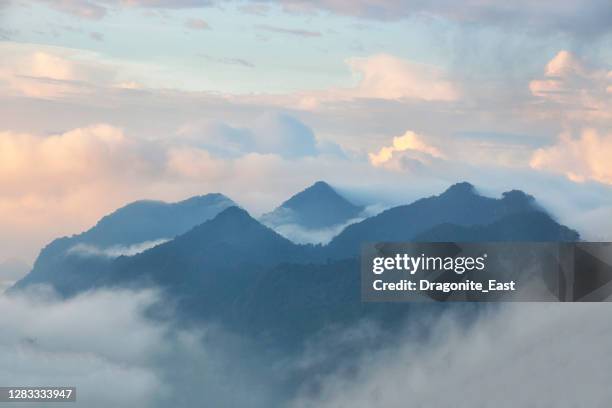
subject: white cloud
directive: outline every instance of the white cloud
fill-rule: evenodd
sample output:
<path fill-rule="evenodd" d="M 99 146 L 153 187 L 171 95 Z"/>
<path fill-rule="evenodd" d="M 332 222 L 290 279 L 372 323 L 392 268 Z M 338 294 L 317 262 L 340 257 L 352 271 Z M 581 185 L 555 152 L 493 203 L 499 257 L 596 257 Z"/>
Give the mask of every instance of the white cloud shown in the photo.
<path fill-rule="evenodd" d="M 435 158 L 444 158 L 444 156 L 439 149 L 426 143 L 422 137 L 410 130 L 405 132 L 403 136 L 394 137 L 391 146 L 382 147 L 377 153 L 370 153 L 369 158 L 372 165 L 379 166 L 388 165 L 397 153 L 409 151 L 417 153 L 421 153 L 425 155 L 425 157 L 429 156 Z"/>
<path fill-rule="evenodd" d="M 522 304 L 507 304 L 484 313 L 473 325 L 451 310 L 420 328 L 420 332 L 408 331 L 388 346 L 366 353 L 348 374 L 341 372 L 321 378 L 319 382 L 320 392 L 306 393 L 291 404 L 293 408 L 362 407 L 382 406 L 390 408 L 410 406 L 421 407 L 504 407 L 531 406 L 536 400 L 539 407 L 574 407 L 579 406 L 604 407 L 612 397 L 612 392 L 607 382 L 607 373 L 612 360 L 612 324 L 608 318 L 610 306 L 606 303 L 582 304 Z"/>
<path fill-rule="evenodd" d="M 258 117 L 249 127 L 236 127 L 217 121 L 202 121 L 183 125 L 178 132 L 180 139 L 194 146 L 205 149 L 222 157 L 232 157 L 244 155 L 249 153 L 274 154 L 289 158 L 297 158 L 318 155 L 321 151 L 320 147 L 312 129 L 299 120 L 287 114 L 274 112 L 268 112 Z M 329 145 L 325 150 L 330 150 Z"/>
<path fill-rule="evenodd" d="M 566 50 L 561 50 L 549 61 L 545 68 L 544 78 L 533 80 L 529 83 L 529 89 L 534 96 L 555 104 L 550 109 L 552 114 L 560 110 L 565 116 L 582 121 L 590 119 L 612 119 L 612 101 L 609 95 L 608 89 L 612 84 L 611 71 L 601 68 L 592 67 L 576 55 Z"/>
<path fill-rule="evenodd" d="M 286 104 L 288 98 L 292 105 L 297 105 L 300 109 L 309 110 L 315 110 L 326 104 L 348 103 L 359 99 L 404 102 L 410 101 L 427 102 L 451 102 L 459 100 L 462 95 L 459 84 L 453 81 L 445 71 L 439 67 L 421 64 L 388 54 L 375 54 L 366 57 L 352 58 L 345 60 L 354 77 L 354 85 L 347 87 L 331 87 L 325 90 L 318 90 L 302 91 L 284 98 Z"/>
<path fill-rule="evenodd" d="M 76 244 L 68 250 L 68 253 L 85 257 L 97 257 L 116 258 L 122 256 L 132 256 L 169 241 L 169 239 L 160 239 L 156 240 L 143 242 L 126 246 L 118 245 L 114 245 L 109 247 L 103 248 L 93 245 L 84 243 Z"/>
<path fill-rule="evenodd" d="M 274 224 L 268 223 L 267 225 L 281 235 L 295 243 L 302 244 L 326 244 L 348 226 L 361 221 L 366 217 L 360 217 L 349 220 L 344 223 L 325 228 L 315 229 L 306 228 L 296 224 Z"/>
<path fill-rule="evenodd" d="M 36 194 L 55 194 L 101 180 L 124 180 L 135 177 L 140 179 L 142 175 L 156 173 L 156 164 L 147 157 L 147 144 L 128 138 L 122 130 L 107 124 L 98 124 L 90 126 L 74 129 L 64 133 L 47 136 L 8 132 L 0 132 L 0 183 L 6 196 Z"/>
<path fill-rule="evenodd" d="M 533 155 L 530 163 L 533 168 L 561 173 L 576 182 L 583 182 L 587 180 L 592 180 L 612 185 L 612 134 L 602 134 L 592 129 L 587 129 L 582 131 L 579 137 L 575 138 L 568 132 L 561 134 L 556 144 L 538 149 Z"/>
<path fill-rule="evenodd" d="M 77 402 L 75 406 L 92 408 L 113 407 L 193 407 L 205 400 L 214 406 L 243 406 L 264 407 L 277 405 L 271 399 L 277 391 L 266 382 L 271 380 L 265 376 L 258 377 L 250 357 L 238 356 L 240 352 L 248 353 L 248 348 L 237 348 L 234 338 L 217 330 L 201 326 L 197 329 L 189 330 L 177 328 L 170 320 L 151 320 L 145 316 L 147 310 L 162 300 L 155 291 L 101 291 L 88 293 L 65 301 L 56 300 L 46 291 L 35 292 L 9 296 L 0 294 L 0 308 L 3 312 L 0 316 L 0 383 L 24 386 L 77 386 Z M 163 304 L 166 315 L 172 316 L 170 305 Z"/>
<path fill-rule="evenodd" d="M 354 96 L 358 97 L 388 99 L 415 99 L 429 101 L 450 101 L 458 99 L 460 94 L 457 86 L 448 79 L 440 68 L 419 64 L 386 54 L 378 54 L 363 58 L 353 58 L 348 61 L 349 66 L 360 78 L 357 87 L 353 92 Z"/>
<path fill-rule="evenodd" d="M 0 83 L 4 82 L 8 92 L 24 95 L 28 97 L 47 99 L 54 99 L 68 97 L 73 95 L 90 94 L 94 92 L 96 85 L 112 86 L 118 75 L 110 65 L 100 63 L 95 54 L 71 49 L 5 42 L 0 45 L 0 50 L 5 57 L 0 62 Z"/>

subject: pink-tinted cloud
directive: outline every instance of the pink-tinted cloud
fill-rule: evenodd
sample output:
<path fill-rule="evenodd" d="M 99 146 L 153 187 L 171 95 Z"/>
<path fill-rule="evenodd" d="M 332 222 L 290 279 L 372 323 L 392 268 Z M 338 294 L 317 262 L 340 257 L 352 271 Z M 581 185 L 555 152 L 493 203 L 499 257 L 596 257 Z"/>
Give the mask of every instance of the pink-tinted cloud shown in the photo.
<path fill-rule="evenodd" d="M 291 104 L 306 110 L 314 110 L 327 103 L 347 102 L 359 99 L 366 99 L 404 102 L 408 101 L 427 102 L 452 102 L 460 99 L 462 94 L 460 85 L 451 79 L 447 72 L 438 67 L 417 63 L 388 54 L 377 54 L 366 57 L 352 58 L 346 61 L 355 78 L 355 84 L 350 87 L 334 87 L 324 90 L 303 91 L 289 96 L 292 100 Z"/>
<path fill-rule="evenodd" d="M 529 88 L 533 96 L 553 104 L 551 111 L 561 112 L 564 116 L 582 120 L 590 119 L 612 118 L 612 100 L 609 89 L 612 84 L 612 72 L 604 68 L 599 68 L 591 66 L 574 54 L 565 50 L 560 50 L 547 64 L 542 78 L 534 80 L 529 83 Z"/>
<path fill-rule="evenodd" d="M 591 180 L 612 185 L 612 134 L 601 134 L 592 128 L 583 131 L 576 139 L 570 133 L 563 133 L 555 145 L 550 146 L 539 149 L 533 154 L 530 164 L 535 169 L 544 170 L 561 173 L 573 181 L 580 182 Z"/>
<path fill-rule="evenodd" d="M 0 90 L 5 87 L 7 92 L 35 98 L 48 99 L 55 99 L 80 94 L 91 94 L 96 86 L 114 86 L 115 81 L 118 81 L 117 73 L 111 65 L 100 63 L 95 54 L 71 49 L 12 43 L 5 43 L 0 45 L 0 49 L 5 57 L 0 62 Z"/>
<path fill-rule="evenodd" d="M 389 99 L 401 99 L 405 98 L 429 101 L 434 100 L 448 101 L 457 99 L 459 95 L 458 87 L 450 81 L 442 70 L 436 67 L 419 64 L 386 54 L 379 54 L 364 58 L 353 58 L 348 61 L 349 66 L 360 78 L 358 86 L 354 91 L 355 96 L 372 98 Z"/>
<path fill-rule="evenodd" d="M 403 136 L 394 137 L 390 146 L 384 146 L 376 153 L 370 153 L 369 155 L 370 163 L 374 166 L 383 166 L 392 168 L 397 167 L 397 163 L 393 160 L 395 155 L 402 152 L 410 152 L 424 155 L 426 157 L 443 158 L 444 156 L 437 147 L 428 144 L 423 137 L 411 131 L 406 131 Z"/>

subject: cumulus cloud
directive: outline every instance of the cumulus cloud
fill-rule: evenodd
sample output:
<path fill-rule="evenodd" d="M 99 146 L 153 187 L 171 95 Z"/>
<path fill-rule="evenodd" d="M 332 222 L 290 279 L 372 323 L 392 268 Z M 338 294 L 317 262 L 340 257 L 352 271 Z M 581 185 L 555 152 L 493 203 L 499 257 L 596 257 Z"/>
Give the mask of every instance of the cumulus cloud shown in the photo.
<path fill-rule="evenodd" d="M 354 96 L 370 98 L 391 99 L 401 99 L 405 98 L 429 101 L 433 100 L 450 101 L 457 99 L 460 93 L 457 86 L 448 79 L 441 69 L 412 62 L 387 54 L 380 54 L 362 58 L 355 58 L 348 60 L 349 67 L 360 77 L 358 85 L 354 92 Z"/>
<path fill-rule="evenodd" d="M 422 64 L 385 53 L 371 55 L 366 57 L 350 58 L 345 61 L 354 78 L 354 85 L 345 87 L 333 87 L 323 90 L 305 90 L 288 95 L 281 99 L 286 104 L 297 105 L 300 109 L 309 110 L 316 110 L 327 104 L 333 106 L 344 103 L 353 103 L 357 101 L 391 101 L 397 103 L 448 103 L 457 101 L 462 97 L 461 87 L 458 82 L 453 80 L 448 73 L 439 67 Z"/>
<path fill-rule="evenodd" d="M 79 185 L 111 180 L 124 180 L 131 177 L 139 178 L 144 174 L 154 174 L 156 165 L 147 155 L 145 144 L 128 138 L 121 129 L 105 124 L 100 124 L 74 129 L 64 133 L 47 136 L 8 132 L 0 132 L 0 182 L 5 196 L 30 194 L 34 192 L 58 193 Z"/>
<path fill-rule="evenodd" d="M 612 72 L 602 68 L 597 68 L 590 66 L 574 54 L 566 50 L 561 50 L 547 63 L 543 78 L 534 80 L 529 83 L 529 89 L 534 96 L 553 103 L 565 113 L 582 120 L 590 118 L 609 118 L 612 110 L 612 98 L 610 98 L 609 90 L 612 85 Z"/>
<path fill-rule="evenodd" d="M 477 407 L 494 405 L 500 407 L 530 406 L 536 400 L 539 407 L 605 406 L 612 397 L 606 374 L 612 361 L 612 325 L 608 319 L 609 305 L 605 303 L 588 304 L 510 304 L 483 314 L 474 324 L 470 324 L 451 311 L 437 319 L 426 334 L 414 331 L 399 338 L 395 345 L 364 355 L 355 369 L 320 378 L 320 391 L 306 392 L 291 405 L 295 408 L 318 407 L 404 407 L 408 404 L 417 407 Z"/>
<path fill-rule="evenodd" d="M 578 182 L 583 182 L 587 180 L 592 180 L 612 185 L 612 163 L 610 159 L 612 155 L 612 134 L 602 134 L 592 129 L 582 130 L 579 137 L 575 138 L 568 132 L 561 134 L 556 144 L 538 149 L 533 155 L 530 163 L 533 168 L 562 173 L 572 180 Z"/>
<path fill-rule="evenodd" d="M 436 158 L 444 158 L 444 156 L 439 149 L 426 143 L 421 136 L 411 131 L 406 131 L 403 136 L 394 137 L 391 146 L 382 147 L 377 153 L 370 153 L 369 158 L 372 165 L 377 166 L 381 166 L 390 162 L 396 153 L 409 151 L 419 153 L 423 153 L 424 155 Z"/>
<path fill-rule="evenodd" d="M 280 180 L 279 172 L 286 172 L 290 167 L 303 165 L 307 167 L 304 179 L 317 163 L 306 160 L 327 157 L 323 161 L 336 160 L 343 153 L 333 150 L 334 146 L 316 139 L 311 129 L 298 120 L 286 114 L 270 113 L 262 116 L 247 129 L 222 123 L 184 128 L 176 137 L 154 140 L 135 136 L 108 124 L 91 125 L 52 135 L 9 132 L 0 132 L 0 186 L 4 194 L 0 198 L 0 239 L 7 244 L 0 249 L 1 257 L 17 256 L 30 260 L 37 250 L 54 237 L 78 232 L 95 223 L 101 216 L 130 201 L 145 198 L 174 200 L 209 192 L 223 192 L 242 202 L 256 203 L 256 211 L 266 210 L 283 196 L 271 180 Z M 296 176 L 288 173 L 284 193 L 288 194 L 290 182 Z M 250 184 L 258 188 L 245 189 Z M 252 194 L 259 196 L 244 199 Z"/>
<path fill-rule="evenodd" d="M 249 128 L 236 127 L 217 121 L 206 121 L 187 124 L 181 127 L 178 132 L 181 139 L 187 141 L 193 145 L 204 148 L 218 155 L 228 157 L 243 155 L 248 153 L 275 154 L 285 157 L 294 158 L 318 155 L 321 150 L 312 129 L 294 117 L 283 113 L 266 113 L 257 118 Z"/>

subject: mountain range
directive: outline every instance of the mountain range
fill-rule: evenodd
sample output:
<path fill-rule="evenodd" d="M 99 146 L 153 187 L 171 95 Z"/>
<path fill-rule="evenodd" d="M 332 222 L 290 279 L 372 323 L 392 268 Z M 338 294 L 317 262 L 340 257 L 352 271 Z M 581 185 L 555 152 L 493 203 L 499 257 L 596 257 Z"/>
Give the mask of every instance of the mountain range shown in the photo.
<path fill-rule="evenodd" d="M 133 202 L 104 217 L 92 228 L 82 233 L 68 237 L 58 238 L 42 249 L 30 273 L 15 286 L 22 287 L 39 283 L 50 283 L 63 294 L 76 293 L 90 286 L 91 274 L 104 270 L 113 259 L 123 254 L 133 254 L 185 233 L 195 226 L 215 216 L 225 209 L 237 205 L 223 194 L 206 194 L 175 203 L 147 200 Z"/>
<path fill-rule="evenodd" d="M 174 204 L 139 202 L 126 206 L 103 219 L 86 233 L 56 240 L 42 250 L 31 272 L 11 290 L 17 290 L 39 283 L 49 284 L 65 297 L 99 287 L 159 287 L 184 321 L 213 321 L 235 331 L 293 347 L 325 327 L 347 324 L 367 316 L 380 322 L 396 322 L 419 305 L 362 303 L 360 297 L 359 246 L 364 242 L 389 241 L 579 241 L 578 233 L 556 222 L 531 196 L 516 190 L 504 193 L 499 199 L 482 197 L 470 183 L 458 183 L 441 194 L 396 207 L 348 226 L 326 245 L 304 245 L 294 243 L 254 218 L 227 198 L 218 194 L 198 197 Z M 344 199 L 327 184 L 319 182 L 280 205 L 291 210 L 304 226 L 317 227 L 352 218 L 362 210 Z M 103 248 L 138 244 L 155 242 L 149 249 L 144 245 L 139 253 L 109 254 L 91 251 L 83 253 L 73 249 L 85 245 L 96 245 Z M 333 209 L 325 216 L 328 205 Z"/>

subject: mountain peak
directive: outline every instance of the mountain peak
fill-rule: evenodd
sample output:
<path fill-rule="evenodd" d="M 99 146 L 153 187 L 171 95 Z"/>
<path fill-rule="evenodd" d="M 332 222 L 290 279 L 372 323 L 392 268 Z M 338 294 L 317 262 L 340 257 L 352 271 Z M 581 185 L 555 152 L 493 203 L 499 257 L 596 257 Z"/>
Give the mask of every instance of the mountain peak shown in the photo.
<path fill-rule="evenodd" d="M 240 220 L 254 220 L 247 211 L 239 207 L 234 205 L 227 208 L 220 212 L 213 220 L 223 220 L 227 219 Z"/>
<path fill-rule="evenodd" d="M 517 204 L 532 204 L 536 201 L 534 197 L 520 190 L 513 190 L 502 193 L 502 199 L 505 201 Z"/>
<path fill-rule="evenodd" d="M 354 205 L 343 197 L 332 187 L 324 181 L 318 181 L 290 198 L 272 212 L 262 216 L 262 221 L 268 225 L 275 226 L 292 224 L 311 229 L 320 229 L 342 224 L 349 220 L 357 217 L 364 208 Z"/>
<path fill-rule="evenodd" d="M 442 195 L 450 195 L 454 196 L 459 195 L 464 195 L 468 194 L 475 195 L 476 191 L 475 186 L 468 182 L 460 182 L 450 186 Z"/>
<path fill-rule="evenodd" d="M 264 227 L 259 222 L 250 215 L 247 211 L 240 207 L 236 206 L 232 206 L 225 209 L 212 219 L 194 229 L 200 229 L 204 225 L 208 224 L 221 231 L 233 231 L 233 233 L 239 234 L 250 228 Z"/>
<path fill-rule="evenodd" d="M 312 189 L 326 189 L 333 190 L 333 189 L 327 182 L 320 180 L 318 181 L 317 181 L 312 185 L 305 190 Z"/>
<path fill-rule="evenodd" d="M 330 199 L 347 201 L 343 197 L 338 194 L 329 184 L 323 181 L 317 181 L 317 182 L 296 194 L 282 204 L 281 207 L 288 207 L 299 206 L 303 201 L 313 199 L 313 200 Z"/>

